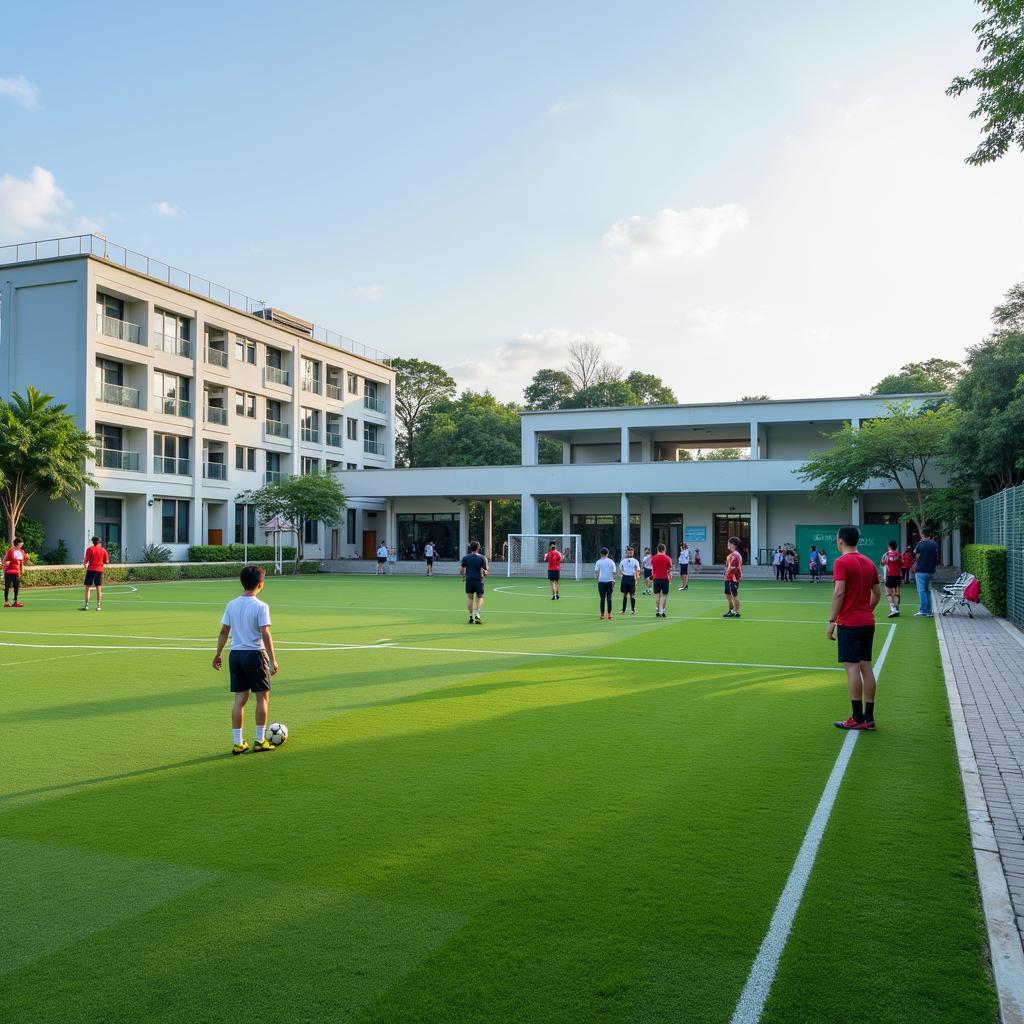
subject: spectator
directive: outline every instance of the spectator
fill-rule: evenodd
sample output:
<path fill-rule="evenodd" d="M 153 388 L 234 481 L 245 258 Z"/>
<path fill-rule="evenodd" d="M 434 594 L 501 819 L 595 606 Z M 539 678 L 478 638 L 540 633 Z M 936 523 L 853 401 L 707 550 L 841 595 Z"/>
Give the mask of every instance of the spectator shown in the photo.
<path fill-rule="evenodd" d="M 921 532 L 921 539 L 916 546 L 913 568 L 920 604 L 919 610 L 915 613 L 915 617 L 932 617 L 931 585 L 938 559 L 938 546 L 931 536 L 930 529 L 924 528 Z"/>
<path fill-rule="evenodd" d="M 775 569 L 775 577 L 777 581 L 782 581 L 783 577 L 784 557 L 783 549 L 780 545 L 774 554 L 772 563 Z"/>

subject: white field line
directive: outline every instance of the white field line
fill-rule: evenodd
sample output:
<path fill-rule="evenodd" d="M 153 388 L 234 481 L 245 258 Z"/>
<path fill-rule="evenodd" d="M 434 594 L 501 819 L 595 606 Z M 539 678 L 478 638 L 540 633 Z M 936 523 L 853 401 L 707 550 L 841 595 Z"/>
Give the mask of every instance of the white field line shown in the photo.
<path fill-rule="evenodd" d="M 89 639 L 126 640 L 149 640 L 164 641 L 169 644 L 183 642 L 202 642 L 207 641 L 215 645 L 217 637 L 175 637 L 163 635 L 146 635 L 103 633 L 81 633 L 20 630 L 0 630 L 0 635 L 31 636 L 38 636 L 59 638 L 68 637 Z M 342 646 L 375 646 L 373 645 L 348 645 L 341 641 L 320 642 L 303 639 L 275 639 L 275 646 L 294 644 L 303 644 L 309 647 L 324 647 L 333 649 Z"/>
<path fill-rule="evenodd" d="M 859 733 L 852 730 L 846 734 L 843 743 L 770 922 L 769 928 L 756 957 L 732 1018 L 732 1024 L 758 1024 L 775 978 L 780 959 L 786 944 L 842 781 L 854 749 Z M 876 677 L 881 673 L 896 629 L 893 622 L 874 667 Z"/>

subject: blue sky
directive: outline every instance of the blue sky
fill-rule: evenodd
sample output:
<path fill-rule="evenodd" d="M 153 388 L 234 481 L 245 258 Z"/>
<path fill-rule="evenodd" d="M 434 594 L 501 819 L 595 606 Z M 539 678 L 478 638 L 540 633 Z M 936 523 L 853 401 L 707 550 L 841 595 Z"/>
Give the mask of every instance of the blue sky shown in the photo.
<path fill-rule="evenodd" d="M 972 102 L 943 96 L 948 79 L 972 66 L 977 7 L 966 0 L 862 3 L 764 3 L 360 4 L 76 4 L 61 2 L 7 13 L 0 63 L 0 241 L 21 240 L 94 226 L 114 241 L 261 298 L 394 354 L 430 357 L 452 369 L 461 383 L 514 399 L 537 367 L 559 365 L 570 339 L 597 339 L 613 362 L 661 374 L 683 400 L 708 401 L 764 391 L 778 397 L 861 391 L 905 361 L 937 355 L 957 357 L 987 331 L 989 309 L 1024 273 L 1024 158 L 1014 154 L 992 168 L 964 167 L 978 128 L 966 118 Z"/>

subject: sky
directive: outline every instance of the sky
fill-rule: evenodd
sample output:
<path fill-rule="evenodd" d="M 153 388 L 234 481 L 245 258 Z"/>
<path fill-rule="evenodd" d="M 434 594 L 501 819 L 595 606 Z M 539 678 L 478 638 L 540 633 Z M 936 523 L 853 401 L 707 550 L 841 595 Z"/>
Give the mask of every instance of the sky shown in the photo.
<path fill-rule="evenodd" d="M 597 341 L 611 363 L 659 375 L 683 402 L 862 393 L 906 362 L 938 356 L 956 359 L 988 333 L 991 309 L 1024 272 L 1024 155 L 979 168 L 963 163 L 979 139 L 972 98 L 947 99 L 945 86 L 977 63 L 972 29 L 980 10 L 969 0 L 858 0 L 857 4 L 705 2 L 348 3 L 178 3 L 167 6 L 55 1 L 7 11 L 0 60 L 0 244 L 98 230 L 113 241 L 250 295 L 394 355 L 434 360 L 465 386 L 516 401 L 537 368 L 563 366 L 572 340 Z"/>

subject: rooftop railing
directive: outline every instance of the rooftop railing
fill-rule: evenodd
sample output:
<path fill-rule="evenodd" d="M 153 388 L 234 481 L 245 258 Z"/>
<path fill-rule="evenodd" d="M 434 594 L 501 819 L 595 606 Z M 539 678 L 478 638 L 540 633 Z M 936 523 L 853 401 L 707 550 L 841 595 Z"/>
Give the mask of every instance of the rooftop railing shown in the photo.
<path fill-rule="evenodd" d="M 77 255 L 90 255 L 251 315 L 265 319 L 274 304 L 262 299 L 257 299 L 113 243 L 95 234 L 85 234 L 0 246 L 0 266 Z M 315 340 L 389 366 L 392 359 L 388 354 L 314 323 L 307 334 Z"/>

